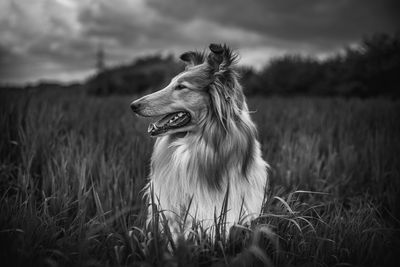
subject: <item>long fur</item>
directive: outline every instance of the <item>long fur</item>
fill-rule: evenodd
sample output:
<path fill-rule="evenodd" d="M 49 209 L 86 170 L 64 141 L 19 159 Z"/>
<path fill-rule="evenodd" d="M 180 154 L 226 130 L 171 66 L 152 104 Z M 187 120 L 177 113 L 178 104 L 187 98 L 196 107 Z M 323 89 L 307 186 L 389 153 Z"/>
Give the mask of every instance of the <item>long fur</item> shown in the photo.
<path fill-rule="evenodd" d="M 202 90 L 199 93 L 207 93 L 205 108 L 196 122 L 196 130 L 186 132 L 180 135 L 176 134 L 170 134 L 157 138 L 151 160 L 151 171 L 148 184 L 145 190 L 149 204 L 156 204 L 164 213 L 173 226 L 188 212 L 189 225 L 194 220 L 200 223 L 204 229 L 209 228 L 211 233 L 215 215 L 220 215 L 225 196 L 227 196 L 227 211 L 226 216 L 227 230 L 236 222 L 246 223 L 256 216 L 260 214 L 268 184 L 267 169 L 268 165 L 262 158 L 256 127 L 251 119 L 242 89 L 239 83 L 237 74 L 233 67 L 237 57 L 227 46 L 213 46 L 210 53 L 187 52 L 180 57 L 188 64 L 183 77 L 190 77 L 190 81 Z M 154 106 L 167 104 L 161 100 L 161 94 L 150 98 L 146 97 L 137 101 L 147 104 L 146 100 Z M 153 191 L 155 203 L 152 203 L 150 195 Z M 153 217 L 149 209 L 149 220 Z"/>

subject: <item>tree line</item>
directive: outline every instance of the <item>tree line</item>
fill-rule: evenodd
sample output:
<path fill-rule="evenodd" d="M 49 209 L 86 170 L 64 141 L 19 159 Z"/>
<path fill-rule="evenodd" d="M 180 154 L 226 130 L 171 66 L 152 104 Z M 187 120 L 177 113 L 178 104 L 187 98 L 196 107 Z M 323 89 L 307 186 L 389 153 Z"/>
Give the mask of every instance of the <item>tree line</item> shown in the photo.
<path fill-rule="evenodd" d="M 247 95 L 282 95 L 286 96 L 297 95 L 361 97 L 387 96 L 396 98 L 400 96 L 400 33 L 390 34 L 381 33 L 364 38 L 356 48 L 347 48 L 342 52 L 323 60 L 297 55 L 287 55 L 272 59 L 260 72 L 248 67 L 239 67 L 238 70 L 241 75 L 241 81 Z M 137 60 L 130 65 L 107 69 L 88 80 L 86 86 L 89 93 L 98 95 L 119 94 L 140 94 L 144 92 L 157 90 L 169 82 L 172 77 L 183 70 L 183 65 L 172 56 L 151 55 Z"/>

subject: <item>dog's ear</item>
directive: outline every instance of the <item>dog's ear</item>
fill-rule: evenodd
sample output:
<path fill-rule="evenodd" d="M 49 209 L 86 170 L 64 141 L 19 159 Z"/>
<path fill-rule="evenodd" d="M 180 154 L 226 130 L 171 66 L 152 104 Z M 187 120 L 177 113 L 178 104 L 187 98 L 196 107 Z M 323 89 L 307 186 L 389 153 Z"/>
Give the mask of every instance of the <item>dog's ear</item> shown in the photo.
<path fill-rule="evenodd" d="M 237 90 L 240 86 L 237 81 L 238 77 L 234 67 L 233 66 L 236 62 L 238 55 L 226 45 L 214 44 L 209 45 L 210 52 L 207 59 L 208 68 L 214 84 L 214 89 L 211 93 L 219 95 L 214 97 L 215 103 L 219 99 L 229 103 L 233 98 L 233 101 L 239 101 L 237 107 L 241 108 L 242 103 L 241 98 L 238 94 Z"/>
<path fill-rule="evenodd" d="M 209 48 L 211 52 L 207 58 L 207 61 L 209 65 L 214 72 L 222 71 L 226 71 L 230 69 L 230 67 L 236 63 L 238 56 L 237 54 L 226 45 L 216 44 L 211 44 L 210 43 Z"/>
<path fill-rule="evenodd" d="M 189 66 L 193 66 L 198 65 L 204 62 L 204 56 L 202 53 L 191 51 L 189 51 L 182 54 L 181 54 L 179 58 Z"/>
<path fill-rule="evenodd" d="M 219 67 L 223 60 L 224 48 L 219 44 L 211 44 L 210 43 L 209 48 L 211 51 L 211 52 L 208 56 L 207 61 L 209 65 L 213 68 L 213 70 L 217 71 Z"/>

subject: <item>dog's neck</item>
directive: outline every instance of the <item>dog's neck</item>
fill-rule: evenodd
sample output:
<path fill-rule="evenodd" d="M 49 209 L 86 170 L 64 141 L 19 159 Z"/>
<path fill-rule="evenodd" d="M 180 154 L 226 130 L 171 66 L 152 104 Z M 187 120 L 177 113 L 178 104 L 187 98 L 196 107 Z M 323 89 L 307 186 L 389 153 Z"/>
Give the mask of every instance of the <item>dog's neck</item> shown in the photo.
<path fill-rule="evenodd" d="M 172 140 L 183 138 L 185 137 L 190 133 L 186 131 L 184 132 L 178 132 L 171 135 L 171 140 Z"/>
<path fill-rule="evenodd" d="M 196 167 L 191 175 L 208 185 L 209 187 L 217 190 L 221 188 L 221 177 L 226 177 L 234 172 L 236 176 L 240 176 L 246 179 L 248 169 L 252 165 L 256 139 L 256 132 L 255 127 L 249 116 L 248 112 L 243 112 L 238 120 L 229 122 L 232 124 L 226 129 L 221 126 L 219 120 L 209 121 L 207 127 L 200 131 L 192 132 L 184 132 L 162 137 L 157 141 L 155 154 L 153 154 L 154 159 L 159 158 L 155 162 L 164 162 L 170 164 L 177 158 L 188 157 L 188 164 Z M 154 165 L 156 171 L 162 171 Z M 181 166 L 185 169 L 189 166 Z"/>

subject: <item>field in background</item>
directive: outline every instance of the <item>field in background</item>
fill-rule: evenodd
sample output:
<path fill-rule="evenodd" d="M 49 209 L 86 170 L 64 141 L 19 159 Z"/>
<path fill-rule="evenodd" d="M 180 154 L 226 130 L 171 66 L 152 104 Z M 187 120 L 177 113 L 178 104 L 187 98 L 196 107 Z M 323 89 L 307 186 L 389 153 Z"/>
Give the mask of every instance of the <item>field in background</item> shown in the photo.
<path fill-rule="evenodd" d="M 136 118 L 129 109 L 130 98 L 117 96 L 102 98 L 81 95 L 4 93 L 1 94 L 0 117 L 0 178 L 0 260 L 3 266 L 102 266 L 106 265 L 163 266 L 241 266 L 242 262 L 253 266 L 269 264 L 282 266 L 299 265 L 332 266 L 336 265 L 383 266 L 393 263 L 398 259 L 400 216 L 400 122 L 400 102 L 385 99 L 259 98 L 249 99 L 249 105 L 258 126 L 264 157 L 271 165 L 272 190 L 265 209 L 266 215 L 259 219 L 250 229 L 230 238 L 218 237 L 213 240 L 204 240 L 198 237 L 191 241 L 182 240 L 170 248 L 166 235 L 160 234 L 157 225 L 143 226 L 143 202 L 140 191 L 146 180 L 153 141 L 146 133 L 148 120 Z"/>

